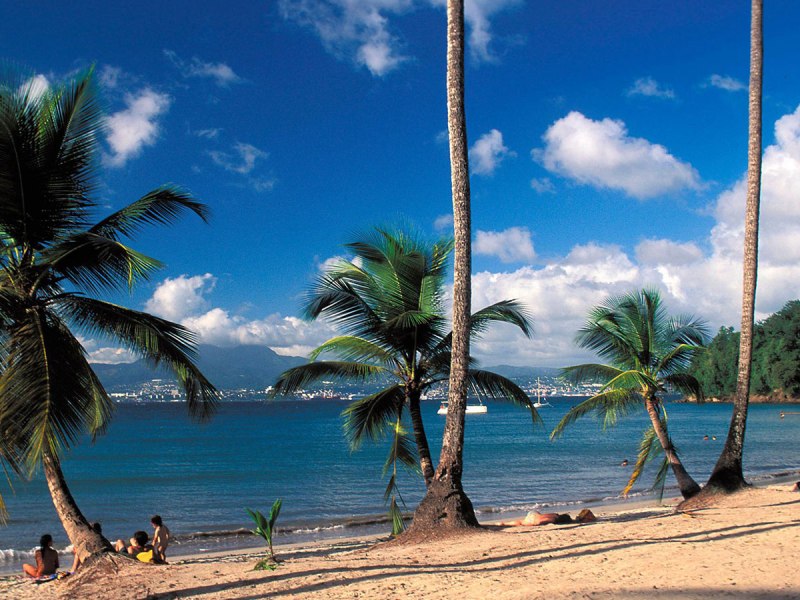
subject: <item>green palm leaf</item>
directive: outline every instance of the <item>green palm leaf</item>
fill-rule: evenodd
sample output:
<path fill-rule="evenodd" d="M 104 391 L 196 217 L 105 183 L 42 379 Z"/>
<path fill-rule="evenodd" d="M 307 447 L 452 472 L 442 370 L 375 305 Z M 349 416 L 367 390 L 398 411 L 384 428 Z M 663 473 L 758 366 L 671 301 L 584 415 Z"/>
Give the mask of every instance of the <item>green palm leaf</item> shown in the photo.
<path fill-rule="evenodd" d="M 502 376 L 489 371 L 470 369 L 467 375 L 468 384 L 476 395 L 490 397 L 497 400 L 505 400 L 530 411 L 534 426 L 543 424 L 541 417 L 528 396 L 519 386 L 512 381 Z"/>
<path fill-rule="evenodd" d="M 386 434 L 388 425 L 396 418 L 404 403 L 403 389 L 401 385 L 394 385 L 351 403 L 342 413 L 345 418 L 344 425 L 345 434 L 353 450 L 357 450 L 365 439 L 376 441 L 383 438 Z"/>
<path fill-rule="evenodd" d="M 596 413 L 603 423 L 603 429 L 615 425 L 617 420 L 635 408 L 641 408 L 641 399 L 639 395 L 627 389 L 610 389 L 594 396 L 580 403 L 571 409 L 567 413 L 559 422 L 550 435 L 552 440 L 563 434 L 564 429 L 578 419 L 592 412 Z"/>
<path fill-rule="evenodd" d="M 331 378 L 343 380 L 367 381 L 386 372 L 383 367 L 355 362 L 339 361 L 316 361 L 286 370 L 282 373 L 270 392 L 271 396 L 292 394 L 318 381 Z"/>

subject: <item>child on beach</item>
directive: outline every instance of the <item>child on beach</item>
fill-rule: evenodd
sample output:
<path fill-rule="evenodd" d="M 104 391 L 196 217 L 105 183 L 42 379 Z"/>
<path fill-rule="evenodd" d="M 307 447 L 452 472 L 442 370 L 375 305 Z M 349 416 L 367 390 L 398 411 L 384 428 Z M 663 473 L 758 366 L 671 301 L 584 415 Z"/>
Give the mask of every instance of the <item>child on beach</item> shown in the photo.
<path fill-rule="evenodd" d="M 154 515 L 151 519 L 151 524 L 155 529 L 153 539 L 154 554 L 153 557 L 154 562 L 159 563 L 166 563 L 166 551 L 171 537 L 169 529 L 164 525 L 160 515 Z"/>
<path fill-rule="evenodd" d="M 124 541 L 120 539 L 115 542 L 115 551 L 125 553 L 133 557 L 138 558 L 144 562 L 148 562 L 152 559 L 153 553 L 153 546 L 148 543 L 149 537 L 145 531 L 136 531 L 130 541 L 130 546 L 126 547 Z M 144 561 L 140 556 L 146 553 L 149 554 Z"/>
<path fill-rule="evenodd" d="M 23 570 L 25 574 L 31 577 L 36 578 L 48 575 L 54 575 L 59 567 L 58 554 L 52 547 L 53 538 L 50 534 L 46 534 L 40 537 L 40 547 L 36 550 L 35 555 L 36 566 L 27 564 L 23 564 Z"/>

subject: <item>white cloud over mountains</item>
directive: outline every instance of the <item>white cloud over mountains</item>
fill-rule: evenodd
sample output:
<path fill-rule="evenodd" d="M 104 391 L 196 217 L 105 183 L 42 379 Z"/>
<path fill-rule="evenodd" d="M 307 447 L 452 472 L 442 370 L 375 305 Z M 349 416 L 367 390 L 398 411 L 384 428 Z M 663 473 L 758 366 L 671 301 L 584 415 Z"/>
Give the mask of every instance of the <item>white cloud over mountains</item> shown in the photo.
<path fill-rule="evenodd" d="M 104 161 L 108 166 L 121 167 L 130 159 L 139 155 L 144 147 L 152 145 L 156 142 L 160 131 L 159 118 L 168 111 L 172 100 L 168 95 L 154 91 L 150 88 L 145 88 L 134 94 L 125 94 L 125 100 L 126 108 L 113 114 L 106 118 L 107 136 L 107 141 L 112 153 L 104 156 Z"/>
<path fill-rule="evenodd" d="M 513 271 L 497 272 L 486 271 L 473 274 L 473 311 L 503 299 L 518 299 L 528 307 L 535 321 L 535 337 L 528 341 L 512 326 L 495 326 L 473 345 L 473 352 L 485 366 L 503 363 L 524 365 L 561 366 L 593 359 L 575 347 L 572 338 L 583 323 L 588 310 L 608 296 L 647 286 L 659 287 L 670 313 L 690 313 L 708 320 L 713 331 L 724 324 L 739 327 L 745 176 L 718 196 L 714 209 L 715 224 L 703 240 L 642 239 L 630 254 L 617 245 L 588 242 L 577 244 L 563 256 L 551 256 L 535 266 L 528 263 Z M 780 308 L 786 301 L 800 297 L 800 146 L 800 107 L 775 123 L 775 142 L 764 151 L 757 319 L 762 319 Z M 212 305 L 211 299 L 217 280 L 211 273 L 164 280 L 145 308 L 197 330 L 203 342 L 219 344 L 265 344 L 282 354 L 303 355 L 335 333 L 325 322 L 307 323 L 293 316 L 274 314 L 253 320 Z M 485 252 L 502 258 L 504 251 L 516 260 L 532 261 L 535 257 L 530 231 L 521 226 L 500 232 L 477 232 L 474 252 Z M 86 347 L 99 356 L 114 356 L 114 348 L 96 348 L 89 343 Z"/>
<path fill-rule="evenodd" d="M 576 111 L 572 111 L 549 127 L 543 137 L 545 148 L 532 151 L 533 158 L 540 161 L 546 169 L 584 184 L 623 191 L 628 195 L 638 199 L 645 199 L 685 190 L 696 190 L 702 187 L 699 175 L 691 165 L 678 159 L 669 153 L 666 148 L 643 139 L 629 136 L 624 122 L 607 118 L 600 121 L 593 120 Z"/>
<path fill-rule="evenodd" d="M 365 67 L 373 76 L 383 76 L 408 60 L 402 38 L 392 26 L 391 20 L 423 7 L 445 7 L 444 0 L 279 0 L 279 9 L 283 17 L 313 31 L 319 38 L 326 50 L 337 58 L 350 60 L 360 67 Z M 520 0 L 465 0 L 465 20 L 469 30 L 468 39 L 471 55 L 475 60 L 487 62 L 495 59 L 490 47 L 493 38 L 490 21 L 495 14 L 509 7 L 520 4 Z"/>

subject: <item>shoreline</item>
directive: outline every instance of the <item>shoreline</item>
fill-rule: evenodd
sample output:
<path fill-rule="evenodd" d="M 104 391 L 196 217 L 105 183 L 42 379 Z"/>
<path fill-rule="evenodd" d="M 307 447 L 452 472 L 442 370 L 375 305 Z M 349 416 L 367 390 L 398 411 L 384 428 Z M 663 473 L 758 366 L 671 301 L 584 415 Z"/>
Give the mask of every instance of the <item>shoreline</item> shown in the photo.
<path fill-rule="evenodd" d="M 524 527 L 502 526 L 485 521 L 484 528 L 418 544 L 381 542 L 389 536 L 374 536 L 327 543 L 287 545 L 276 548 L 280 564 L 275 571 L 253 571 L 254 563 L 265 555 L 263 550 L 211 553 L 177 558 L 168 565 L 146 565 L 122 559 L 121 568 L 88 568 L 70 577 L 38 586 L 18 576 L 0 578 L 0 597 L 16 600 L 32 600 L 36 598 L 118 598 L 122 589 L 126 598 L 244 600 L 267 597 L 317 600 L 418 597 L 432 599 L 489 597 L 504 600 L 599 598 L 651 599 L 727 597 L 772 600 L 798 597 L 800 573 L 794 566 L 795 547 L 800 528 L 800 495 L 786 483 L 771 482 L 769 486 L 750 488 L 688 513 L 675 513 L 673 499 L 660 506 L 628 504 L 622 512 L 598 511 L 598 520 L 592 523 Z"/>

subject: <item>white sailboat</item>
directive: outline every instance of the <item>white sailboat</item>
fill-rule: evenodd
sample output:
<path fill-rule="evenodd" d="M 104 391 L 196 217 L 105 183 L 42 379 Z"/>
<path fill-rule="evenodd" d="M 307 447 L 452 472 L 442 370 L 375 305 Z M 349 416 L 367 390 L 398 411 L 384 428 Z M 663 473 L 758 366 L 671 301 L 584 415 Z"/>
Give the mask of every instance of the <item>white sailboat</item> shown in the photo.
<path fill-rule="evenodd" d="M 479 405 L 472 405 L 468 404 L 466 407 L 466 414 L 486 414 L 488 411 L 488 407 L 482 404 L 482 402 L 479 398 Z M 448 402 L 442 402 L 437 412 L 438 415 L 446 415 L 448 411 Z"/>
<path fill-rule="evenodd" d="M 547 400 L 541 393 L 540 379 L 537 377 L 537 387 L 536 391 L 537 399 L 533 405 L 535 408 L 550 407 L 552 406 Z"/>

